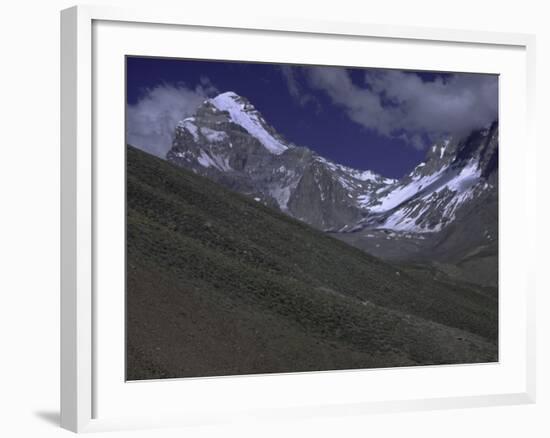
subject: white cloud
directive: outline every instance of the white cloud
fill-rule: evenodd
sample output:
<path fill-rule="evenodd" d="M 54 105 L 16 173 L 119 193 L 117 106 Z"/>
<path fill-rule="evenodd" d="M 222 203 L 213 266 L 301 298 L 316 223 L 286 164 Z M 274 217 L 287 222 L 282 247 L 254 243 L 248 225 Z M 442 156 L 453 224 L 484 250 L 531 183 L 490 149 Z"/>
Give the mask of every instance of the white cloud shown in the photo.
<path fill-rule="evenodd" d="M 171 147 L 175 126 L 180 120 L 193 114 L 199 105 L 209 96 L 217 91 L 206 78 L 201 78 L 202 84 L 194 89 L 188 88 L 184 85 L 175 85 L 163 84 L 147 90 L 135 105 L 127 105 L 127 142 L 132 145 L 154 155 L 164 158 Z"/>
<path fill-rule="evenodd" d="M 345 68 L 333 67 L 295 67 L 305 76 L 309 87 L 326 93 L 333 103 L 341 107 L 351 120 L 368 129 L 373 130 L 384 136 L 400 138 L 417 148 L 424 148 L 426 140 L 432 141 L 445 134 L 464 135 L 475 129 L 482 128 L 498 118 L 498 77 L 494 75 L 466 74 L 455 74 L 444 77 L 439 76 L 434 81 L 424 81 L 418 75 L 395 70 L 366 70 L 363 84 L 359 85 L 353 82 L 349 73 Z M 308 91 L 298 89 L 297 85 L 286 79 L 292 96 Z M 290 72 L 286 72 L 285 77 L 292 77 Z"/>
<path fill-rule="evenodd" d="M 438 77 L 434 81 L 424 82 L 419 76 L 398 71 L 388 71 L 380 75 L 366 73 L 366 80 L 370 85 L 374 93 L 385 96 L 393 104 L 389 112 L 393 115 L 390 126 L 391 130 L 402 129 L 434 136 L 448 132 L 459 135 L 464 135 L 475 129 L 482 128 L 498 118 L 498 77 L 493 75 L 467 74 L 454 74 L 447 78 Z"/>
<path fill-rule="evenodd" d="M 298 80 L 298 74 L 299 70 L 287 65 L 282 65 L 280 68 L 282 74 L 287 84 L 287 87 L 290 94 L 301 106 L 305 106 L 309 104 L 314 104 L 319 111 L 319 104 L 317 100 L 314 96 L 309 93 L 305 92 L 301 86 Z"/>

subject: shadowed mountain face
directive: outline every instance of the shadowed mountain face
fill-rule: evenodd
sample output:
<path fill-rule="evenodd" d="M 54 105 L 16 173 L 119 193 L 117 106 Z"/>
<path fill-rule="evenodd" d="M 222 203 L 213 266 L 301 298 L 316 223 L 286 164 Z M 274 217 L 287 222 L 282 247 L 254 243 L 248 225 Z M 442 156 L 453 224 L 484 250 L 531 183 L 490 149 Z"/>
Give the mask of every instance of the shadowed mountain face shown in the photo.
<path fill-rule="evenodd" d="M 194 116 L 181 121 L 176 130 L 173 145 L 167 156 L 168 161 L 207 177 L 231 189 L 249 196 L 257 202 L 274 208 L 377 256 L 394 261 L 431 263 L 460 278 L 493 286 L 497 285 L 498 215 L 498 122 L 462 138 L 445 137 L 428 149 L 425 160 L 399 180 L 388 179 L 369 171 L 356 170 L 327 160 L 306 147 L 299 147 L 283 139 L 246 99 L 229 91 L 205 101 Z"/>
<path fill-rule="evenodd" d="M 127 379 L 139 379 L 401 366 L 415 365 L 488 362 L 497 360 L 498 322 L 498 302 L 495 290 L 458 282 L 438 270 L 404 264 L 398 267 L 385 262 L 264 204 L 269 202 L 242 195 L 196 173 L 128 147 L 127 158 Z M 240 148 L 259 146 L 243 137 Z"/>

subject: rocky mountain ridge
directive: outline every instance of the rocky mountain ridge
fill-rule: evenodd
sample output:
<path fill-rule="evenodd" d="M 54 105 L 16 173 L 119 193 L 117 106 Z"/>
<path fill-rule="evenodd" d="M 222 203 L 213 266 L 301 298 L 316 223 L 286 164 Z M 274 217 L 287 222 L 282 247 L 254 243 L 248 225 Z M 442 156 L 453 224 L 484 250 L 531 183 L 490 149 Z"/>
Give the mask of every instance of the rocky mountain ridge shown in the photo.
<path fill-rule="evenodd" d="M 475 131 L 465 138 L 459 139 L 449 137 L 436 143 L 429 149 L 425 160 L 417 165 L 413 171 L 406 175 L 397 182 L 378 192 L 374 196 L 364 195 L 362 207 L 369 211 L 369 215 L 358 224 L 358 228 L 383 228 L 398 231 L 421 232 L 435 232 L 440 231 L 456 219 L 458 210 L 497 188 L 498 142 L 498 125 L 495 121 L 490 127 Z"/>
<path fill-rule="evenodd" d="M 447 137 L 434 144 L 427 152 L 426 159 L 400 180 L 389 179 L 368 170 L 356 170 L 331 161 L 304 147 L 298 146 L 286 140 L 271 126 L 248 100 L 232 92 L 226 92 L 206 101 L 197 109 L 196 114 L 181 121 L 176 129 L 172 148 L 166 156 L 169 161 L 212 179 L 225 186 L 250 196 L 258 202 L 276 208 L 321 230 L 342 233 L 356 233 L 365 230 L 383 229 L 401 233 L 419 234 L 440 232 L 459 217 L 464 207 L 497 190 L 498 144 L 498 123 L 473 132 L 465 138 Z"/>
<path fill-rule="evenodd" d="M 342 228 L 348 224 L 357 222 L 363 217 L 364 211 L 359 204 L 360 197 L 367 192 L 373 192 L 396 181 L 368 171 L 360 171 L 327 160 L 308 148 L 297 146 L 287 141 L 272 128 L 248 100 L 231 92 L 227 92 L 207 100 L 199 107 L 194 116 L 185 119 L 177 125 L 172 148 L 166 156 L 169 161 L 215 180 L 225 186 L 245 194 L 266 205 L 278 208 L 288 214 L 320 229 Z"/>

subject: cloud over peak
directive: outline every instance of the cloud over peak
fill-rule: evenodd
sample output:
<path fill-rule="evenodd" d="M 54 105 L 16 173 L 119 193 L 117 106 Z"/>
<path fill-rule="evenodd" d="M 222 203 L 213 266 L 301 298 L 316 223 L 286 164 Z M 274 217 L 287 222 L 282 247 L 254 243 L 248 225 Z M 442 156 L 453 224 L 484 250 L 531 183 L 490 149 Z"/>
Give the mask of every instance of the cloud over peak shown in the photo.
<path fill-rule="evenodd" d="M 193 89 L 189 88 L 184 84 L 161 84 L 149 89 L 144 90 L 142 97 L 133 105 L 127 105 L 127 142 L 132 145 L 154 155 L 164 158 L 171 147 L 172 139 L 175 127 L 179 121 L 193 114 L 199 105 L 208 97 L 217 92 L 216 88 L 212 86 L 207 78 L 201 78 L 201 84 Z"/>
<path fill-rule="evenodd" d="M 365 70 L 362 83 L 353 80 L 348 69 L 340 67 L 286 67 L 283 71 L 291 95 L 297 98 L 302 105 L 306 104 L 301 95 L 311 96 L 311 90 L 321 91 L 336 105 L 342 108 L 351 120 L 367 129 L 375 131 L 383 136 L 402 139 L 417 148 L 423 148 L 430 142 L 449 134 L 461 136 L 475 129 L 482 128 L 498 118 L 498 77 L 494 75 L 460 73 L 444 75 L 436 75 L 430 80 L 424 80 L 422 76 L 416 73 L 397 70 Z M 299 83 L 298 77 L 305 79 Z"/>

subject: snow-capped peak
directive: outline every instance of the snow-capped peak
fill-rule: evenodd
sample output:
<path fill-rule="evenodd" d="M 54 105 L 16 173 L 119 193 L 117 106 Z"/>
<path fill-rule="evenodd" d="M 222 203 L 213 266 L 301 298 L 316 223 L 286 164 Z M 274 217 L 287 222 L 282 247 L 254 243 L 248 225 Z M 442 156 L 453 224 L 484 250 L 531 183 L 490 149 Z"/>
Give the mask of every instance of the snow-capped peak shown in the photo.
<path fill-rule="evenodd" d="M 278 155 L 284 152 L 289 147 L 266 130 L 266 123 L 252 105 L 232 91 L 228 91 L 208 100 L 214 107 L 221 111 L 227 111 L 232 122 L 238 124 L 249 132 L 252 136 L 259 140 L 262 145 L 272 153 Z"/>
<path fill-rule="evenodd" d="M 426 152 L 425 159 L 399 180 L 388 178 L 366 169 L 358 170 L 322 157 L 306 147 L 296 147 L 283 139 L 248 100 L 231 90 L 203 102 L 194 115 L 178 122 L 172 147 L 167 156 L 169 160 L 215 180 L 247 195 L 259 198 L 267 206 L 277 206 L 281 210 L 320 229 L 353 232 L 364 229 L 383 229 L 422 233 L 439 231 L 462 215 L 462 205 L 471 205 L 483 196 L 490 196 L 497 182 L 498 156 L 498 123 L 491 124 L 489 131 L 476 131 L 463 138 L 439 138 Z"/>

